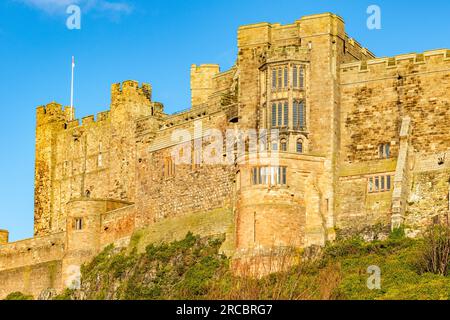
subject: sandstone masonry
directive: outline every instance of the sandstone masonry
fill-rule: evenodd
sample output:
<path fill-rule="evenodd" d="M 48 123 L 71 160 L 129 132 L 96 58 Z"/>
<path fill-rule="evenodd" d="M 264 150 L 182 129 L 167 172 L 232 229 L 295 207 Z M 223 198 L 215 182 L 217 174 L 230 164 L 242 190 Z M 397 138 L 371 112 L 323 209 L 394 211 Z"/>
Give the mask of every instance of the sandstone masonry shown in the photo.
<path fill-rule="evenodd" d="M 135 231 L 170 220 L 172 227 L 178 219 L 189 232 L 189 221 L 205 221 L 205 214 L 221 208 L 233 215 L 232 227 L 228 218 L 194 228 L 209 235 L 208 225 L 214 226 L 214 230 L 234 230 L 229 238 L 234 247 L 228 253 L 237 260 L 259 253 L 289 246 L 304 248 L 334 240 L 337 234 L 356 233 L 371 237 L 366 231 L 376 226 L 386 230 L 403 226 L 411 237 L 419 235 L 427 225 L 448 220 L 450 205 L 450 50 L 438 50 L 379 59 L 347 35 L 342 18 L 329 13 L 304 17 L 289 25 L 262 23 L 240 27 L 238 31 L 238 56 L 235 66 L 223 73 L 217 65 L 192 65 L 191 70 L 192 108 L 172 115 L 165 114 L 163 104 L 153 101 L 151 85 L 131 81 L 112 85 L 110 110 L 77 121 L 74 110 L 54 102 L 37 108 L 36 120 L 35 209 L 35 238 L 8 244 L 8 232 L 0 229 L 0 299 L 15 290 L 38 296 L 43 290 L 70 287 L 79 281 L 80 266 L 109 244 L 126 245 Z M 225 135 L 230 131 L 254 130 L 266 153 L 262 155 L 245 143 L 249 137 L 228 139 L 218 148 L 212 131 Z M 212 165 L 203 161 L 206 152 L 214 152 L 222 160 Z M 174 158 L 174 150 L 190 159 L 189 163 L 177 164 Z M 244 145 L 243 151 L 227 152 L 227 145 Z M 260 132 L 277 129 L 276 139 Z M 184 132 L 189 139 L 178 139 L 179 132 Z M 277 160 L 276 166 L 267 160 L 274 156 Z M 190 218 L 201 214 L 202 220 Z"/>

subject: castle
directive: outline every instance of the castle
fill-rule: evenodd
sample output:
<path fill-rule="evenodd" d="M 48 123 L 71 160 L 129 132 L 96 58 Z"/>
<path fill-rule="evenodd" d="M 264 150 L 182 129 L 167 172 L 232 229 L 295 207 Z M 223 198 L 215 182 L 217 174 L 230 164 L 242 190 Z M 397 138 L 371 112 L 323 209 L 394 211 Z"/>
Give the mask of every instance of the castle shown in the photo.
<path fill-rule="evenodd" d="M 328 13 L 308 16 L 288 25 L 261 23 L 240 27 L 238 31 L 238 53 L 236 64 L 229 70 L 221 72 L 218 65 L 193 65 L 191 69 L 191 109 L 171 115 L 165 114 L 163 104 L 153 101 L 151 85 L 130 81 L 112 85 L 110 110 L 75 121 L 73 108 L 53 103 L 36 108 L 35 238 L 8 244 L 8 231 L 0 231 L 0 299 L 15 290 L 38 296 L 43 290 L 51 288 L 59 290 L 71 285 L 82 265 L 109 244 L 126 245 L 137 230 L 168 221 L 181 224 L 184 233 L 193 227 L 200 234 L 225 233 L 232 246 L 228 253 L 237 258 L 276 247 L 293 246 L 304 248 L 334 240 L 338 233 L 364 233 L 378 225 L 383 230 L 404 226 L 408 235 L 417 236 L 427 225 L 447 221 L 450 208 L 450 50 L 438 50 L 379 59 L 346 34 L 343 19 Z M 217 160 L 212 164 L 203 160 L 212 157 Z M 230 138 L 227 132 L 240 132 Z M 179 162 L 176 155 L 189 161 Z M 248 142 L 254 139 L 258 148 Z"/>

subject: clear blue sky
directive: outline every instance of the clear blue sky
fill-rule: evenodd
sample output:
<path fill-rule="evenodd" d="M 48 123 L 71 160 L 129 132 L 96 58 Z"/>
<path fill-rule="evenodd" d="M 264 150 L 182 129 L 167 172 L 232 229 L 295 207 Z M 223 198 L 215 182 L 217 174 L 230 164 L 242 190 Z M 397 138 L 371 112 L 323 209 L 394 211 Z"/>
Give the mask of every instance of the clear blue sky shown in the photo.
<path fill-rule="evenodd" d="M 234 64 L 236 53 L 236 32 L 239 25 L 266 21 L 270 22 L 291 23 L 303 15 L 326 12 L 335 12 L 345 19 L 348 33 L 379 56 L 384 56 L 442 48 L 450 48 L 450 26 L 448 22 L 450 4 L 448 0 L 432 0 L 424 2 L 400 0 L 293 0 L 266 1 L 262 0 L 204 0 L 180 1 L 171 0 L 139 1 L 114 0 L 0 0 L 0 103 L 2 118 L 0 129 L 0 147 L 3 152 L 0 161 L 0 229 L 10 229 L 12 240 L 31 237 L 33 232 L 33 207 L 35 107 L 54 100 L 67 106 L 70 99 L 70 60 L 72 55 L 76 55 L 76 97 L 75 102 L 77 118 L 109 109 L 111 83 L 131 79 L 152 83 L 154 90 L 154 100 L 163 102 L 168 113 L 189 107 L 189 70 L 192 63 L 219 63 L 224 71 Z M 81 30 L 68 30 L 65 25 L 67 16 L 65 9 L 68 3 L 78 3 L 82 10 Z M 382 11 L 382 30 L 371 30 L 366 27 L 366 8 L 372 4 L 379 5 Z"/>

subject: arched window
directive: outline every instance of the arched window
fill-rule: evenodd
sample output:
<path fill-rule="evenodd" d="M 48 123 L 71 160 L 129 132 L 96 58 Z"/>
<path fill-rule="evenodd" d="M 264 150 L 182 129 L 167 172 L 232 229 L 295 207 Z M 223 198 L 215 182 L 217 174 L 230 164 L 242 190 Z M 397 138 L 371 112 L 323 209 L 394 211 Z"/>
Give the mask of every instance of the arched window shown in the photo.
<path fill-rule="evenodd" d="M 272 140 L 272 150 L 274 151 L 278 151 L 278 143 L 275 139 L 273 142 Z"/>
<path fill-rule="evenodd" d="M 297 153 L 303 153 L 304 149 L 303 147 L 303 143 L 302 139 L 298 139 L 297 141 L 296 148 Z"/>
<path fill-rule="evenodd" d="M 287 150 L 287 141 L 284 137 L 282 140 L 281 138 L 280 144 L 280 148 L 282 152 L 286 152 Z"/>

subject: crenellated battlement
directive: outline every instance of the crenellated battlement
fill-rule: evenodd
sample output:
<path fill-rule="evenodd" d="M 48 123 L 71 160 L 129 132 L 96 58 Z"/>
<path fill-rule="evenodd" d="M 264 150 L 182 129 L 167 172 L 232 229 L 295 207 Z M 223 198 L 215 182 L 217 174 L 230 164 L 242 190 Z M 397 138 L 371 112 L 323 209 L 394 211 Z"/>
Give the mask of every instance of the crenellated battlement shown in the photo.
<path fill-rule="evenodd" d="M 70 121 L 73 117 L 74 113 L 74 109 L 70 107 L 62 107 L 62 105 L 55 102 L 48 103 L 50 104 L 37 107 L 36 112 L 36 120 L 38 126 L 54 122 L 62 121 L 60 122 L 66 122 Z"/>
<path fill-rule="evenodd" d="M 269 23 L 265 22 L 241 26 L 238 30 L 238 47 L 242 49 L 248 47 L 252 47 L 276 44 L 277 45 L 300 45 L 303 38 L 314 35 L 329 33 L 344 36 L 344 22 L 342 18 L 337 15 L 330 13 L 305 16 L 291 24 L 282 25 L 279 23 Z"/>
<path fill-rule="evenodd" d="M 400 72 L 404 77 L 410 73 L 414 73 L 426 71 L 436 71 L 440 69 L 442 65 L 450 65 L 450 50 L 446 49 L 436 50 L 426 51 L 422 53 L 414 53 L 397 55 L 392 57 L 386 57 L 370 59 L 365 61 L 360 61 L 343 64 L 341 66 L 341 74 L 346 77 L 359 78 L 363 77 L 371 79 L 382 77 L 398 76 Z"/>
<path fill-rule="evenodd" d="M 112 101 L 125 96 L 129 98 L 139 96 L 144 98 L 150 102 L 152 99 L 152 89 L 151 85 L 147 83 L 143 83 L 140 85 L 138 81 L 128 80 L 121 83 L 116 83 L 111 86 L 111 91 Z"/>

